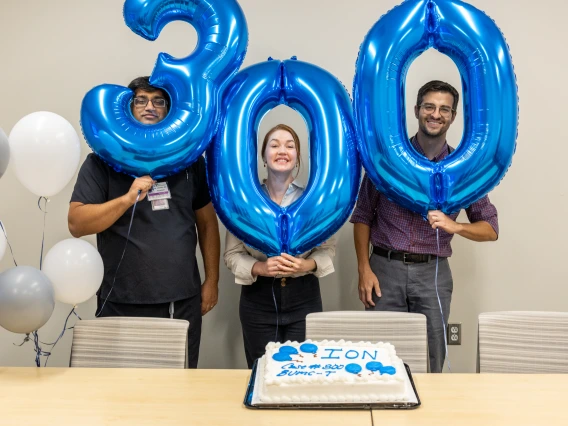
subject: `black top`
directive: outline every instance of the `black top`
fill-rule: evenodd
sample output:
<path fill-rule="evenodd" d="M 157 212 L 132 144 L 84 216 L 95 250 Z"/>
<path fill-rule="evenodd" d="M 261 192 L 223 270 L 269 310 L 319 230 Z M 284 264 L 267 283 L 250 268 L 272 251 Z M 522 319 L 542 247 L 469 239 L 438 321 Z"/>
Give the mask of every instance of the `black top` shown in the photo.
<path fill-rule="evenodd" d="M 210 201 L 206 177 L 205 159 L 200 156 L 197 161 L 181 173 L 158 180 L 167 182 L 171 195 L 168 210 L 152 210 L 151 203 L 147 198 L 137 203 L 128 245 L 111 294 L 108 298 L 111 302 L 135 304 L 150 304 L 171 302 L 191 297 L 200 292 L 201 281 L 196 258 L 197 231 L 195 211 L 207 205 Z M 90 154 L 81 167 L 71 200 L 85 204 L 101 204 L 126 194 L 135 178 L 115 171 L 94 154 Z M 108 229 L 97 235 L 97 245 L 104 263 L 104 277 L 100 292 L 103 299 L 107 296 L 125 245 L 132 211 L 132 207 Z"/>

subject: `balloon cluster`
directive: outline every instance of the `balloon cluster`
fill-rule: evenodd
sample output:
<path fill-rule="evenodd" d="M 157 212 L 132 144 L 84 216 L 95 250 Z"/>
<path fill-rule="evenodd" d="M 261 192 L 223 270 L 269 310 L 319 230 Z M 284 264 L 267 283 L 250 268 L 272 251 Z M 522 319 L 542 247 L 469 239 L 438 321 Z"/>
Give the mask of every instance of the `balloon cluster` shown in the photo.
<path fill-rule="evenodd" d="M 208 184 L 217 213 L 227 229 L 250 245 L 270 255 L 285 252 L 297 255 L 322 243 L 343 225 L 355 203 L 360 177 L 360 160 L 374 185 L 390 199 L 411 210 L 424 214 L 435 208 L 450 214 L 477 201 L 499 183 L 510 166 L 515 149 L 518 119 L 518 102 L 515 76 L 507 44 L 495 23 L 484 13 L 461 0 L 407 0 L 384 15 L 370 30 L 360 48 L 354 79 L 352 104 L 344 87 L 330 73 L 314 65 L 296 60 L 263 62 L 237 72 L 245 58 L 248 39 L 246 19 L 236 0 L 125 0 L 124 21 L 136 33 L 149 40 L 156 39 L 165 25 L 174 20 L 184 20 L 196 28 L 199 42 L 191 56 L 179 59 L 161 52 L 149 82 L 167 91 L 172 102 L 165 120 L 149 127 L 134 120 L 130 108 L 133 92 L 117 85 L 101 85 L 86 94 L 81 107 L 81 128 L 92 150 L 116 170 L 135 176 L 150 174 L 156 179 L 181 172 L 207 150 Z M 102 263 L 93 247 L 77 240 L 63 240 L 47 254 L 44 273 L 29 267 L 17 267 L 0 274 L 0 325 L 24 334 L 42 326 L 53 310 L 54 298 L 73 305 L 89 298 L 102 280 Z M 455 61 L 462 77 L 465 126 L 463 138 L 456 151 L 439 163 L 432 163 L 414 152 L 406 131 L 404 96 L 406 72 L 413 60 L 428 48 L 435 48 Z M 54 114 L 40 111 L 23 118 L 13 129 L 8 140 L 0 128 L 0 178 L 5 172 L 10 156 L 19 181 L 37 196 L 46 197 L 56 194 L 69 182 L 79 164 L 79 140 L 69 122 Z M 301 198 L 286 208 L 275 205 L 261 190 L 256 169 L 256 131 L 263 114 L 280 103 L 296 109 L 306 120 L 310 137 L 310 179 Z M 0 259 L 6 248 L 6 238 L 0 234 Z"/>
<path fill-rule="evenodd" d="M 271 61 L 250 66 L 235 75 L 245 56 L 248 37 L 245 16 L 235 0 L 197 0 L 190 2 L 167 0 L 126 0 L 124 7 L 125 22 L 134 32 L 153 41 L 167 23 L 177 19 L 187 21 L 197 29 L 199 43 L 193 55 L 180 59 L 161 53 L 150 79 L 151 83 L 166 90 L 172 99 L 171 109 L 163 122 L 150 127 L 137 123 L 130 111 L 131 90 L 106 84 L 95 88 L 84 97 L 81 114 L 81 124 L 86 139 L 95 152 L 115 169 L 136 176 L 149 174 L 156 178 L 180 172 L 207 149 L 208 179 L 213 203 L 220 218 L 229 231 L 251 246 L 269 255 L 285 252 L 298 254 L 322 243 L 342 226 L 354 205 L 360 177 L 359 155 L 368 175 L 379 190 L 404 207 L 425 215 L 428 210 L 440 209 L 449 214 L 475 202 L 499 183 L 510 165 L 515 148 L 517 127 L 517 97 L 514 72 L 507 44 L 494 22 L 481 11 L 459 0 L 407 0 L 387 13 L 372 27 L 361 46 L 354 79 L 352 105 L 343 86 L 327 71 L 301 61 Z M 456 151 L 442 162 L 433 164 L 417 154 L 409 142 L 405 121 L 404 86 L 407 70 L 414 59 L 428 48 L 434 48 L 453 59 L 462 75 L 465 125 L 463 140 Z M 260 120 L 267 111 L 280 103 L 297 110 L 306 120 L 310 138 L 310 179 L 303 197 L 284 209 L 276 205 L 261 191 L 256 168 L 256 132 Z"/>
<path fill-rule="evenodd" d="M 89 243 L 76 239 L 67 239 L 56 244 L 48 253 L 43 264 L 43 271 L 31 266 L 16 266 L 0 274 L 0 326 L 11 332 L 29 334 L 41 328 L 49 319 L 54 309 L 55 300 L 74 305 L 83 302 L 94 295 L 102 281 L 104 268 L 102 260 L 97 250 Z M 58 193 L 66 186 L 75 174 L 80 158 L 80 143 L 78 135 L 70 123 L 59 115 L 49 112 L 35 112 L 24 117 L 15 124 L 9 137 L 0 129 L 0 178 L 4 173 L 10 160 L 17 178 L 31 192 L 45 199 Z M 4 255 L 8 244 L 5 224 L 0 225 L 0 261 Z"/>

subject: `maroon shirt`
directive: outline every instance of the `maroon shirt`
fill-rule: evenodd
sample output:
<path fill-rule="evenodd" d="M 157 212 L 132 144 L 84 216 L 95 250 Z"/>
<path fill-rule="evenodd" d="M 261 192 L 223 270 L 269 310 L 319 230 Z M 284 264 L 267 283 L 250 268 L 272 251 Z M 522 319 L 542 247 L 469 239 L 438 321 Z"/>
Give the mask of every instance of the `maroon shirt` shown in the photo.
<path fill-rule="evenodd" d="M 441 229 L 439 233 L 440 241 L 440 249 L 438 253 L 436 232 L 427 221 L 419 214 L 411 211 L 387 199 L 385 195 L 379 192 L 369 178 L 365 174 L 360 188 L 357 205 L 349 222 L 365 224 L 371 228 L 371 244 L 385 249 L 411 253 L 430 254 L 447 257 L 452 255 L 451 242 L 453 235 Z M 488 222 L 498 235 L 499 234 L 497 210 L 486 195 L 466 209 L 466 213 L 471 223 L 482 221 Z M 438 162 L 444 159 L 449 153 L 449 146 L 445 143 L 442 150 L 432 161 Z M 411 143 L 420 155 L 426 156 L 424 151 L 415 138 L 411 138 Z M 455 220 L 459 212 L 448 216 Z"/>

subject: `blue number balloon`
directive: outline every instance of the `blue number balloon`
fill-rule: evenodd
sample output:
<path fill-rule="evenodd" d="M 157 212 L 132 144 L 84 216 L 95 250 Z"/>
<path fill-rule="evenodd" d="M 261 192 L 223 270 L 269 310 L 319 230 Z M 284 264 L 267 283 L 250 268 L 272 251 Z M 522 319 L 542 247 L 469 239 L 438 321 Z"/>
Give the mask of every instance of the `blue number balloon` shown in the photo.
<path fill-rule="evenodd" d="M 359 150 L 366 172 L 379 191 L 385 193 L 390 199 L 411 210 L 424 214 L 429 210 L 438 209 L 451 213 L 468 206 L 483 196 L 498 184 L 510 166 L 515 149 L 518 120 L 518 103 L 516 81 L 508 47 L 499 29 L 489 17 L 471 5 L 457 0 L 407 0 L 383 16 L 368 33 L 360 49 L 354 81 L 354 113 L 360 141 Z M 417 154 L 410 144 L 406 129 L 404 96 L 406 73 L 413 60 L 431 46 L 450 57 L 456 64 L 462 78 L 464 110 L 464 134 L 458 149 L 443 161 L 434 164 Z"/>
<path fill-rule="evenodd" d="M 166 118 L 156 125 L 143 125 L 133 118 L 130 108 L 133 91 L 121 86 L 104 84 L 89 91 L 83 100 L 81 111 L 81 125 L 86 140 L 96 154 L 118 171 L 137 176 L 149 174 L 156 179 L 179 172 L 193 162 L 203 153 L 216 131 L 219 120 L 220 97 L 223 89 L 242 63 L 246 53 L 248 39 L 247 26 L 244 14 L 235 0 L 127 0 L 124 5 L 124 16 L 126 24 L 137 34 L 149 40 L 155 40 L 165 25 L 175 20 L 183 20 L 195 26 L 198 36 L 198 43 L 194 52 L 186 58 L 176 59 L 165 53 L 160 53 L 150 79 L 151 84 L 165 89 L 170 96 L 172 105 Z"/>
<path fill-rule="evenodd" d="M 292 59 L 284 61 L 270 60 L 244 69 L 235 76 L 225 91 L 223 98 L 224 119 L 214 140 L 207 153 L 208 180 L 213 203 L 220 219 L 230 232 L 247 244 L 271 256 L 285 252 L 295 255 L 306 251 L 322 243 L 338 230 L 349 216 L 356 199 L 361 169 L 356 149 L 356 138 L 349 96 L 340 82 L 328 72 L 316 66 Z M 310 141 L 310 171 L 309 182 L 302 197 L 288 207 L 281 207 L 271 201 L 261 189 L 257 171 L 257 127 L 264 114 L 278 104 L 285 104 L 301 113 L 307 123 Z"/>

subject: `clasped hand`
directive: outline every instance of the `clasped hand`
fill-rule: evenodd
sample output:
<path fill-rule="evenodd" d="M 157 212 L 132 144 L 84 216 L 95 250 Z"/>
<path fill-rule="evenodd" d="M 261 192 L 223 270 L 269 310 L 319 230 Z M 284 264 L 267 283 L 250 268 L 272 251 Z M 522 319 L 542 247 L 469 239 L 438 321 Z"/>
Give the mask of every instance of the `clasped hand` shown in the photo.
<path fill-rule="evenodd" d="M 285 253 L 280 254 L 282 255 L 268 258 L 266 261 L 256 263 L 253 268 L 253 274 L 272 277 L 286 277 L 301 273 L 306 273 L 316 268 L 314 259 L 306 259 L 295 257 Z"/>

